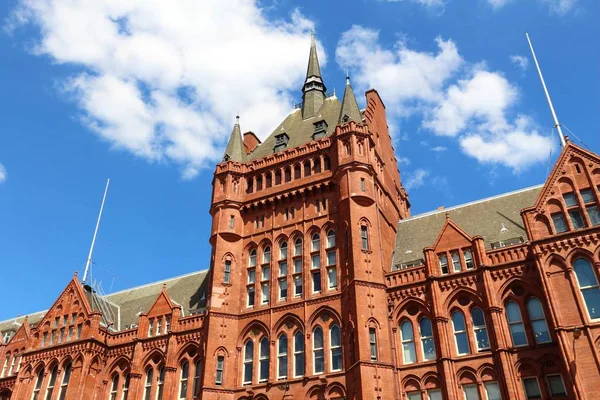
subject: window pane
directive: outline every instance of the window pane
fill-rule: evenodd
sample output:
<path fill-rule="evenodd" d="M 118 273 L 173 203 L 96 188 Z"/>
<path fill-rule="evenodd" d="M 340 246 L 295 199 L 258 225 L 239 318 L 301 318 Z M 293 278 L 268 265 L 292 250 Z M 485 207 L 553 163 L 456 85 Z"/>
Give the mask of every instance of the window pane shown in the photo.
<path fill-rule="evenodd" d="M 592 225 L 596 225 L 600 224 L 600 212 L 597 206 L 593 205 L 594 206 L 589 206 L 586 208 Z"/>
<path fill-rule="evenodd" d="M 433 336 L 432 331 L 432 326 L 430 320 L 427 318 L 422 318 L 419 323 L 420 327 L 421 336 L 424 337 L 429 337 Z"/>
<path fill-rule="evenodd" d="M 484 386 L 487 396 L 487 400 L 501 400 L 501 396 L 499 386 L 497 382 L 488 382 L 484 384 Z"/>
<path fill-rule="evenodd" d="M 551 215 L 556 232 L 559 233 L 567 231 L 567 225 L 563 214 L 561 213 L 556 213 Z"/>
<path fill-rule="evenodd" d="M 526 335 L 523 324 L 522 323 L 518 323 L 516 324 L 511 324 L 510 327 L 512 337 L 514 346 L 520 346 L 528 344 L 527 340 Z"/>
<path fill-rule="evenodd" d="M 485 324 L 484 316 L 482 310 L 479 308 L 474 308 L 472 311 L 472 321 L 474 326 L 484 326 Z"/>
<path fill-rule="evenodd" d="M 539 386 L 536 378 L 525 378 L 524 380 L 523 378 L 523 383 L 525 390 L 527 399 L 540 399 L 542 398 Z"/>
<path fill-rule="evenodd" d="M 463 385 L 463 393 L 464 391 L 465 400 L 480 400 L 478 392 L 477 385 Z"/>
<path fill-rule="evenodd" d="M 313 282 L 313 292 L 320 292 L 321 290 L 321 276 L 320 272 L 316 272 L 312 274 Z"/>
<path fill-rule="evenodd" d="M 513 302 L 509 302 L 506 306 L 507 316 L 509 322 L 518 322 L 522 321 L 521 317 L 520 310 L 517 304 Z"/>
<path fill-rule="evenodd" d="M 433 390 L 428 390 L 428 400 L 443 400 L 442 395 L 442 393 L 440 389 L 431 389 Z"/>
<path fill-rule="evenodd" d="M 294 260 L 294 273 L 298 273 L 302 272 L 302 259 L 298 259 Z"/>
<path fill-rule="evenodd" d="M 333 371 L 340 370 L 342 369 L 342 351 L 341 347 L 336 349 L 332 350 L 332 367 L 331 367 Z"/>
<path fill-rule="evenodd" d="M 409 321 L 404 321 L 401 325 L 401 327 L 402 341 L 413 340 L 413 336 L 412 323 Z"/>
<path fill-rule="evenodd" d="M 467 335 L 466 333 L 460 333 L 455 335 L 456 337 L 457 350 L 459 355 L 469 354 L 470 350 Z"/>
<path fill-rule="evenodd" d="M 532 298 L 528 300 L 527 305 L 528 312 L 531 319 L 537 319 L 544 318 L 544 315 L 541 304 L 538 299 L 534 298 Z"/>
<path fill-rule="evenodd" d="M 593 288 L 582 290 L 582 292 L 590 318 L 594 319 L 596 318 L 600 318 L 600 288 L 597 287 Z"/>
<path fill-rule="evenodd" d="M 327 248 L 335 247 L 335 232 L 332 230 L 330 230 L 327 235 Z"/>
<path fill-rule="evenodd" d="M 594 195 L 592 189 L 585 189 L 580 192 L 582 199 L 585 204 L 590 203 L 595 201 Z"/>
<path fill-rule="evenodd" d="M 549 375 L 551 376 L 547 376 L 547 380 L 550 391 L 553 396 L 567 396 L 566 392 L 562 379 L 560 375 Z"/>
<path fill-rule="evenodd" d="M 407 399 L 410 400 L 421 400 L 421 393 L 418 391 L 414 392 L 408 392 L 407 395 Z"/>
<path fill-rule="evenodd" d="M 321 329 L 322 328 L 318 328 L 314 331 L 313 338 L 313 344 L 314 348 L 323 348 L 323 333 Z"/>
<path fill-rule="evenodd" d="M 534 333 L 536 343 L 541 343 L 550 342 L 551 340 L 547 326 L 545 320 L 539 320 L 535 321 L 532 321 L 532 326 Z"/>
<path fill-rule="evenodd" d="M 341 344 L 341 339 L 340 328 L 336 325 L 334 325 L 331 329 L 331 346 L 340 346 Z"/>
<path fill-rule="evenodd" d="M 577 205 L 577 201 L 576 197 L 574 193 L 568 193 L 563 195 L 565 202 L 566 206 L 568 207 L 575 206 Z"/>
<path fill-rule="evenodd" d="M 414 342 L 403 343 L 403 348 L 404 364 L 408 364 L 416 362 L 416 355 L 415 346 Z"/>
<path fill-rule="evenodd" d="M 312 256 L 312 268 L 315 269 L 320 267 L 320 255 L 318 254 L 316 254 Z"/>
<path fill-rule="evenodd" d="M 270 278 L 270 268 L 268 267 L 264 267 L 262 270 L 262 280 L 269 280 Z"/>
<path fill-rule="evenodd" d="M 328 266 L 335 265 L 336 263 L 336 255 L 335 251 L 336 250 L 327 252 L 327 264 Z"/>
<path fill-rule="evenodd" d="M 476 335 L 477 347 L 479 350 L 488 349 L 490 348 L 489 340 L 486 329 L 482 329 L 477 331 L 476 330 Z"/>
<path fill-rule="evenodd" d="M 574 210 L 569 210 L 569 213 L 574 229 L 580 229 L 585 227 L 585 223 L 583 218 L 579 209 L 572 209 Z"/>
<path fill-rule="evenodd" d="M 430 339 L 426 339 L 422 340 L 423 351 L 425 360 L 434 360 L 436 357 L 435 352 L 435 348 L 434 344 L 433 339 L 429 338 Z"/>
<path fill-rule="evenodd" d="M 315 355 L 314 366 L 315 373 L 322 373 L 324 370 L 324 350 L 317 350 L 319 351 L 315 351 Z"/>
<path fill-rule="evenodd" d="M 336 288 L 337 286 L 337 275 L 336 268 L 334 267 L 328 269 L 328 276 L 329 284 L 329 288 Z"/>
<path fill-rule="evenodd" d="M 464 316 L 461 312 L 454 312 L 452 316 L 453 326 L 455 331 L 464 331 L 466 328 Z"/>
<path fill-rule="evenodd" d="M 574 266 L 575 271 L 578 282 L 580 287 L 597 286 L 598 283 L 590 262 L 582 258 L 580 258 L 575 261 Z"/>

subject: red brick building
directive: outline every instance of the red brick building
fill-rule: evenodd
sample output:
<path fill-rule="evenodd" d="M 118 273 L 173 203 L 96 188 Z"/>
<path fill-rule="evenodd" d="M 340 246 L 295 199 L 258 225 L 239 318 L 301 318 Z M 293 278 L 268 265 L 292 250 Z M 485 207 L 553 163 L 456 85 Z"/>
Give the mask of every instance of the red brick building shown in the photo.
<path fill-rule="evenodd" d="M 342 101 L 326 92 L 313 42 L 303 91 L 303 100 L 262 144 L 252 131 L 243 134 L 236 122 L 222 163 L 217 164 L 213 184 L 210 269 L 100 297 L 74 276 L 49 310 L 0 323 L 0 399 L 56 400 L 69 399 L 204 399 L 430 399 L 592 399 L 600 395 L 600 157 L 568 142 L 547 181 L 542 185 L 412 217 L 408 197 L 402 185 L 387 125 L 384 104 L 375 89 L 366 92 L 366 109 L 360 110 L 348 80 Z"/>

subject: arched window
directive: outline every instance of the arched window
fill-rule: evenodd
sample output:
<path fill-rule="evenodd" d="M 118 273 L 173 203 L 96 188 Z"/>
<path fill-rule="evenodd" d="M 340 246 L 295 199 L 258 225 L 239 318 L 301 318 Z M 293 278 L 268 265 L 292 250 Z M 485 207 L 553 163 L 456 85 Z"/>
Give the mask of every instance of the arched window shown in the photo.
<path fill-rule="evenodd" d="M 293 348 L 294 356 L 294 377 L 299 377 L 304 375 L 305 367 L 304 368 L 305 363 L 304 348 L 304 337 L 303 332 L 299 331 L 294 334 L 294 350 Z"/>
<path fill-rule="evenodd" d="M 165 368 L 163 365 L 159 370 L 157 385 L 157 393 L 156 400 L 162 400 L 164 386 L 165 376 Z"/>
<path fill-rule="evenodd" d="M 452 319 L 455 338 L 457 351 L 457 355 L 464 355 L 470 353 L 470 348 L 466 329 L 466 325 L 464 315 L 461 311 L 455 311 L 452 315 Z"/>
<path fill-rule="evenodd" d="M 316 173 L 320 173 L 321 171 L 321 162 L 319 157 L 316 157 L 314 161 L 314 172 Z"/>
<path fill-rule="evenodd" d="M 281 170 L 277 170 L 275 173 L 275 185 L 280 185 L 282 181 L 282 177 Z"/>
<path fill-rule="evenodd" d="M 428 318 L 424 317 L 419 321 L 420 334 L 423 354 L 423 360 L 434 360 L 436 357 L 435 346 L 433 338 L 433 334 L 431 322 Z"/>
<path fill-rule="evenodd" d="M 271 250 L 270 246 L 265 246 L 263 252 L 263 264 L 270 263 L 271 259 Z"/>
<path fill-rule="evenodd" d="M 186 399 L 188 388 L 189 367 L 189 363 L 185 360 L 181 365 L 180 386 L 180 391 L 179 398 L 182 399 Z"/>
<path fill-rule="evenodd" d="M 280 243 L 280 249 L 279 260 L 283 260 L 287 259 L 287 250 L 288 248 L 286 240 Z"/>
<path fill-rule="evenodd" d="M 338 371 L 342 369 L 342 356 L 341 337 L 341 333 L 340 329 L 338 325 L 333 325 L 330 329 L 330 341 L 331 363 L 331 371 Z"/>
<path fill-rule="evenodd" d="M 60 388 L 58 399 L 61 400 L 65 400 L 68 389 L 68 387 L 70 379 L 72 367 L 71 363 L 69 362 L 64 368 L 63 376 Z"/>
<path fill-rule="evenodd" d="M 270 170 L 266 175 L 266 188 L 268 188 L 272 187 L 272 173 Z"/>
<path fill-rule="evenodd" d="M 506 304 L 506 313 L 513 344 L 514 347 L 524 346 L 528 344 L 520 309 L 518 305 L 515 302 L 511 301 Z"/>
<path fill-rule="evenodd" d="M 195 363 L 195 367 L 194 382 L 193 393 L 195 399 L 198 395 L 200 390 L 201 380 L 201 360 L 197 360 Z"/>
<path fill-rule="evenodd" d="M 331 169 L 331 165 L 330 158 L 327 156 L 325 156 L 324 159 L 324 168 L 325 170 L 329 170 Z"/>
<path fill-rule="evenodd" d="M 416 362 L 416 355 L 412 323 L 406 319 L 401 325 L 401 339 L 403 351 L 403 356 L 404 364 L 411 364 Z"/>
<path fill-rule="evenodd" d="M 268 380 L 269 376 L 269 341 L 267 337 L 264 337 L 260 342 L 259 365 L 259 382 L 263 382 Z"/>
<path fill-rule="evenodd" d="M 50 379 L 46 390 L 46 399 L 49 400 L 52 398 L 53 391 L 56 383 L 57 374 L 58 370 L 58 366 L 56 364 L 51 371 Z"/>
<path fill-rule="evenodd" d="M 253 369 L 253 342 L 250 340 L 248 340 L 245 345 L 244 350 L 244 358 L 243 381 L 243 385 L 247 385 L 252 383 Z"/>
<path fill-rule="evenodd" d="M 578 258 L 574 263 L 574 268 L 580 290 L 584 299 L 588 314 L 591 319 L 600 318 L 600 287 L 597 278 L 590 262 L 583 258 Z"/>
<path fill-rule="evenodd" d="M 369 328 L 369 333 L 370 355 L 370 359 L 373 361 L 377 361 L 378 357 L 377 340 L 376 329 L 374 326 L 370 327 Z"/>
<path fill-rule="evenodd" d="M 300 179 L 301 177 L 301 168 L 299 164 L 296 164 L 294 167 L 294 179 Z"/>
<path fill-rule="evenodd" d="M 323 332 L 320 327 L 316 327 L 313 332 L 313 364 L 314 374 L 319 374 L 324 372 L 324 351 Z"/>
<path fill-rule="evenodd" d="M 302 255 L 303 251 L 302 250 L 302 238 L 297 237 L 294 243 L 294 256 L 298 256 Z"/>
<path fill-rule="evenodd" d="M 284 171 L 284 178 L 285 182 L 287 182 L 291 181 L 291 169 L 290 167 L 286 167 Z"/>
<path fill-rule="evenodd" d="M 118 387 L 119 379 L 119 375 L 117 374 L 115 374 L 112 379 L 111 389 L 110 394 L 110 400 L 115 400 L 117 399 Z"/>
<path fill-rule="evenodd" d="M 312 235 L 312 251 L 315 252 L 320 250 L 320 235 L 317 233 L 316 233 Z"/>
<path fill-rule="evenodd" d="M 130 377 L 129 373 L 127 373 L 124 378 L 124 380 L 122 392 L 122 400 L 126 400 L 128 399 L 129 387 L 130 381 Z"/>
<path fill-rule="evenodd" d="M 256 249 L 252 249 L 249 254 L 249 267 L 255 267 L 257 262 L 257 253 Z"/>
<path fill-rule="evenodd" d="M 332 229 L 327 232 L 327 248 L 331 248 L 336 246 L 335 233 L 336 232 Z"/>
<path fill-rule="evenodd" d="M 478 307 L 472 309 L 471 313 L 473 329 L 476 342 L 477 350 L 479 351 L 486 350 L 490 348 L 489 340 L 483 311 Z"/>
<path fill-rule="evenodd" d="M 279 379 L 287 379 L 288 363 L 288 342 L 286 334 L 280 334 L 278 341 L 278 348 L 277 359 L 278 365 L 277 372 L 278 370 L 277 377 Z"/>
<path fill-rule="evenodd" d="M 551 340 L 544 313 L 542 306 L 540 302 L 537 298 L 531 297 L 527 302 L 527 308 L 532 326 L 536 343 L 546 343 L 551 341 Z"/>
<path fill-rule="evenodd" d="M 362 225 L 361 228 L 361 245 L 363 250 L 369 250 L 370 246 L 369 244 L 369 240 L 368 229 L 366 225 Z"/>
<path fill-rule="evenodd" d="M 150 366 L 146 371 L 146 379 L 144 387 L 144 400 L 150 400 L 151 396 L 152 383 L 153 379 L 153 370 Z"/>
<path fill-rule="evenodd" d="M 45 369 L 41 368 L 38 372 L 36 381 L 35 386 L 33 392 L 32 400 L 37 400 L 39 399 L 39 395 L 44 377 L 44 370 Z"/>
<path fill-rule="evenodd" d="M 311 168 L 310 161 L 308 160 L 306 160 L 303 165 L 304 167 L 304 176 L 306 177 L 311 175 Z"/>

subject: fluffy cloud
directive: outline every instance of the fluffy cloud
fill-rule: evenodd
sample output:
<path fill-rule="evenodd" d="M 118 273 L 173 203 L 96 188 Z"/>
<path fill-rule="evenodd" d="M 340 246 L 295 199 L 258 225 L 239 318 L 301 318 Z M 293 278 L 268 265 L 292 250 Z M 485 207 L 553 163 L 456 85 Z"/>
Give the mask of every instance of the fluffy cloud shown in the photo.
<path fill-rule="evenodd" d="M 436 152 L 443 152 L 447 150 L 448 149 L 444 146 L 436 146 L 430 149 L 433 151 Z"/>
<path fill-rule="evenodd" d="M 76 72 L 61 86 L 80 106 L 82 121 L 99 136 L 117 148 L 122 148 L 148 160 L 174 163 L 180 166 L 185 177 L 193 177 L 204 164 L 218 160 L 232 127 L 235 114 L 239 111 L 244 129 L 252 130 L 264 138 L 291 108 L 305 72 L 309 43 L 308 34 L 314 24 L 296 11 L 285 19 L 274 21 L 268 19 L 257 3 L 241 0 L 222 1 L 216 0 L 180 0 L 175 8 L 171 2 L 101 0 L 77 2 L 69 0 L 20 0 L 7 25 L 8 30 L 30 24 L 39 30 L 39 37 L 33 48 L 35 54 L 50 57 L 55 63 L 68 65 Z M 321 62 L 325 64 L 325 53 L 320 49 Z"/>
<path fill-rule="evenodd" d="M 527 69 L 529 64 L 529 61 L 527 57 L 519 55 L 511 55 L 510 58 L 511 62 L 524 73 Z"/>
<path fill-rule="evenodd" d="M 425 178 L 431 173 L 427 170 L 419 168 L 414 171 L 405 174 L 403 181 L 403 186 L 408 190 L 414 189 L 423 186 L 425 183 Z"/>
<path fill-rule="evenodd" d="M 7 173 L 5 168 L 0 162 L 0 184 L 4 182 L 7 178 Z"/>
<path fill-rule="evenodd" d="M 509 3 L 512 0 L 487 0 L 490 5 L 495 9 L 501 8 L 502 7 Z"/>
<path fill-rule="evenodd" d="M 500 73 L 489 71 L 485 63 L 467 63 L 459 53 L 455 44 L 450 40 L 436 39 L 439 53 L 433 54 L 409 49 L 404 42 L 399 42 L 393 50 L 384 49 L 379 43 L 377 31 L 355 26 L 342 35 L 335 57 L 342 67 L 350 68 L 361 88 L 376 87 L 388 104 L 392 104 L 390 115 L 398 119 L 417 116 L 422 118 L 422 127 L 436 135 L 455 137 L 464 153 L 483 163 L 499 164 L 518 171 L 544 159 L 553 145 L 551 138 L 540 135 L 526 116 L 519 117 L 514 121 L 509 117 L 518 99 L 518 89 Z M 418 187 L 418 179 L 411 186 Z M 356 53 L 360 57 L 349 57 Z M 532 143 L 524 147 L 522 143 Z"/>
<path fill-rule="evenodd" d="M 578 0 L 539 0 L 543 3 L 548 6 L 551 13 L 560 16 L 562 16 L 574 10 L 576 7 Z"/>

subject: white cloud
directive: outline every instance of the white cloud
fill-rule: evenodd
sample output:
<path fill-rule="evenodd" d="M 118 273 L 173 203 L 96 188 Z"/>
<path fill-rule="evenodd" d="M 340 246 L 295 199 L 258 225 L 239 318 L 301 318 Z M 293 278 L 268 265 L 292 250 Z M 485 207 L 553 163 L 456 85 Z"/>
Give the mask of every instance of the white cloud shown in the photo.
<path fill-rule="evenodd" d="M 443 146 L 436 146 L 430 149 L 433 151 L 436 152 L 443 152 L 447 150 L 447 148 Z"/>
<path fill-rule="evenodd" d="M 431 173 L 427 170 L 419 168 L 411 172 L 406 173 L 403 180 L 403 184 L 406 190 L 411 190 L 423 186 L 425 182 L 425 178 Z"/>
<path fill-rule="evenodd" d="M 529 61 L 527 57 L 519 55 L 511 55 L 510 58 L 511 62 L 524 73 L 527 69 L 529 64 Z"/>
<path fill-rule="evenodd" d="M 485 62 L 467 63 L 459 53 L 456 45 L 450 40 L 437 39 L 438 53 L 434 55 L 408 48 L 405 42 L 399 41 L 392 51 L 382 47 L 379 42 L 378 32 L 355 25 L 342 35 L 335 57 L 342 67 L 351 69 L 361 88 L 376 87 L 387 103 L 391 118 L 422 117 L 422 127 L 437 135 L 453 137 L 458 141 L 463 152 L 482 163 L 504 165 L 516 172 L 537 162 L 541 162 L 553 144 L 552 139 L 540 135 L 533 127 L 533 123 L 525 116 L 511 119 L 511 113 L 518 99 L 518 88 L 512 84 L 500 73 L 489 71 Z M 520 143 L 513 143 L 514 139 L 531 143 L 530 147 Z M 421 141 L 423 145 L 428 146 L 427 141 Z M 441 145 L 437 150 L 442 151 Z"/>
<path fill-rule="evenodd" d="M 543 3 L 548 7 L 551 13 L 560 16 L 562 16 L 574 10 L 579 0 L 539 0 Z"/>
<path fill-rule="evenodd" d="M 361 87 L 374 87 L 384 93 L 387 108 L 392 113 L 408 114 L 423 101 L 432 101 L 438 99 L 444 84 L 458 69 L 463 62 L 454 43 L 450 40 L 446 41 L 438 37 L 436 41 L 438 49 L 437 54 L 414 51 L 408 48 L 405 42 L 398 42 L 393 50 L 384 49 L 379 43 L 379 35 L 378 31 L 354 25 L 351 29 L 343 33 L 336 50 L 336 60 L 342 67 L 353 71 L 352 80 Z"/>
<path fill-rule="evenodd" d="M 412 2 L 430 8 L 441 9 L 439 8 L 443 9 L 447 2 L 447 0 L 409 0 Z M 383 1 L 392 2 L 400 2 L 405 0 L 385 0 Z"/>
<path fill-rule="evenodd" d="M 314 24 L 296 11 L 283 20 L 268 20 L 255 1 L 181 0 L 176 3 L 140 0 L 119 1 L 115 0 L 80 1 L 64 0 L 20 0 L 5 28 L 12 30 L 29 23 L 39 30 L 40 35 L 33 49 L 34 54 L 50 57 L 54 63 L 69 65 L 76 73 L 61 85 L 80 107 L 82 120 L 97 134 L 117 148 L 122 148 L 148 160 L 174 163 L 180 166 L 184 177 L 191 178 L 206 164 L 220 159 L 222 150 L 233 125 L 233 118 L 239 110 L 243 129 L 252 130 L 264 138 L 291 109 L 305 72 L 309 46 L 308 34 Z M 321 48 L 319 55 L 323 66 L 327 60 Z"/>
<path fill-rule="evenodd" d="M 7 178 L 7 173 L 5 168 L 0 162 L 0 184 L 4 182 Z"/>
<path fill-rule="evenodd" d="M 400 165 L 410 165 L 410 159 L 406 157 L 398 156 L 397 157 L 397 163 Z"/>
<path fill-rule="evenodd" d="M 487 0 L 490 5 L 495 9 L 498 9 L 504 6 L 510 2 L 512 0 Z"/>

